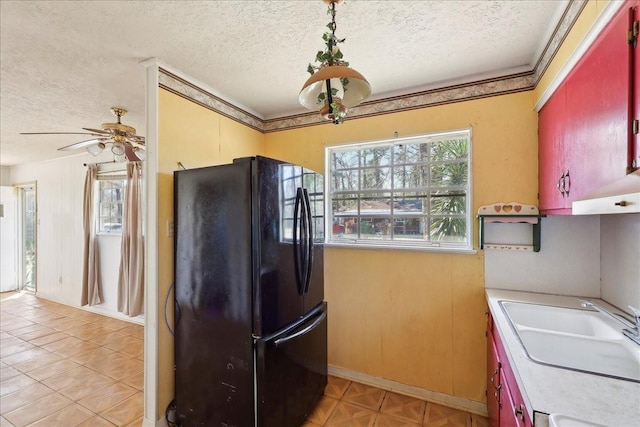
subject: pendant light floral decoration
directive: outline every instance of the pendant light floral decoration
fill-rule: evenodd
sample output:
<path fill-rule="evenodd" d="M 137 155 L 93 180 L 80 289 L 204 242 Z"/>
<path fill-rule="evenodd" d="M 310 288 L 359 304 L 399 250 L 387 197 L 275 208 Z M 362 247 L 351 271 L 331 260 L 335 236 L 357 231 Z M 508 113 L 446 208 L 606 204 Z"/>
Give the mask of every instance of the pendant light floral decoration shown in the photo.
<path fill-rule="evenodd" d="M 357 71 L 349 67 L 349 63 L 345 61 L 339 46 L 345 39 L 338 39 L 335 34 L 337 26 L 335 21 L 336 7 L 343 0 L 323 0 L 328 6 L 328 13 L 331 17 L 331 21 L 326 25 L 329 30 L 322 35 L 325 43 L 325 50 L 317 52 L 315 60 L 319 65 L 309 64 L 307 71 L 312 75 L 305 83 L 299 95 L 299 102 L 308 109 L 318 110 L 322 116 L 336 124 L 342 123 L 350 107 L 357 106 L 371 94 L 371 89 L 367 80 Z"/>

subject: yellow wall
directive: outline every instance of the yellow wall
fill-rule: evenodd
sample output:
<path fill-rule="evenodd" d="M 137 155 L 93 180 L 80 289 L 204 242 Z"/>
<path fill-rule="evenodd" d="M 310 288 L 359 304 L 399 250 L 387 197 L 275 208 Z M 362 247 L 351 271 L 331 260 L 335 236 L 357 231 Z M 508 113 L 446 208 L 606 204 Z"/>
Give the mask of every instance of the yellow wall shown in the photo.
<path fill-rule="evenodd" d="M 264 142 L 264 135 L 214 112 L 164 90 L 159 90 L 158 185 L 158 294 L 160 319 L 163 319 L 165 297 L 173 281 L 173 238 L 167 235 L 167 222 L 173 219 L 173 172 L 179 169 L 177 162 L 181 162 L 187 169 L 231 162 L 234 158 L 254 155 L 262 153 Z M 174 352 L 173 339 L 163 322 L 159 324 L 158 352 L 159 376 L 158 381 L 158 404 L 162 411 L 174 397 L 174 378 L 173 374 Z"/>
<path fill-rule="evenodd" d="M 329 307 L 329 363 L 337 367 L 476 401 L 485 401 L 485 311 L 483 254 L 459 255 L 398 250 L 327 248 L 325 252 L 325 292 Z M 324 148 L 330 145 L 390 138 L 397 131 L 400 136 L 472 127 L 473 211 L 482 205 L 497 202 L 518 201 L 529 204 L 537 204 L 537 116 L 533 109 L 533 91 L 464 102 L 363 119 L 349 120 L 338 126 L 330 124 L 266 134 L 265 154 L 269 156 L 301 164 L 318 171 L 324 171 Z M 477 233 L 473 235 L 477 248 Z"/>

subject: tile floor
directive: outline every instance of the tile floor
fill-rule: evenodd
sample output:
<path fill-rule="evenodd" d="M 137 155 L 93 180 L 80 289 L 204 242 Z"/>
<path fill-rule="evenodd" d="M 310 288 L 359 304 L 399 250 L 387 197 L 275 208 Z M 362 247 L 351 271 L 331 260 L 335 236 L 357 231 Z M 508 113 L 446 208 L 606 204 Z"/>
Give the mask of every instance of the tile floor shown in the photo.
<path fill-rule="evenodd" d="M 0 427 L 22 426 L 62 427 L 141 426 L 143 413 L 143 327 L 138 325 L 38 298 L 31 293 L 0 293 Z M 330 376 L 325 394 L 303 427 L 357 427 L 361 426 L 378 427 L 412 426 L 443 427 L 488 427 L 488 421 L 483 417 L 339 378 Z"/>
<path fill-rule="evenodd" d="M 46 427 L 99 426 L 141 426 L 143 413 L 143 326 L 45 300 L 28 293 L 0 293 L 0 427 L 42 426 Z"/>
<path fill-rule="evenodd" d="M 328 385 L 325 390 L 325 394 L 309 417 L 303 427 L 315 427 L 319 426 L 334 427 L 407 427 L 419 426 L 436 427 L 488 427 L 488 420 L 483 417 L 377 388 L 335 377 L 330 376 Z"/>

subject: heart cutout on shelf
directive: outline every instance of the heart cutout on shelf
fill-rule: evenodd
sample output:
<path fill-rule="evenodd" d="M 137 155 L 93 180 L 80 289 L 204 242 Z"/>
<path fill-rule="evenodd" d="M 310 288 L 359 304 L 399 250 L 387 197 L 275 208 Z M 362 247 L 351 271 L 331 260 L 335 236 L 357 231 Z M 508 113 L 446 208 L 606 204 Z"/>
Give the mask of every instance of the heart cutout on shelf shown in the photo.
<path fill-rule="evenodd" d="M 515 204 L 514 209 L 516 212 L 520 212 L 522 208 L 522 206 L 520 205 L 516 205 Z"/>
<path fill-rule="evenodd" d="M 496 212 L 500 212 L 501 208 L 502 207 L 498 205 L 494 205 L 494 209 Z"/>
<path fill-rule="evenodd" d="M 509 213 L 513 208 L 513 206 L 511 205 L 503 205 L 503 207 L 502 208 L 505 213 Z"/>

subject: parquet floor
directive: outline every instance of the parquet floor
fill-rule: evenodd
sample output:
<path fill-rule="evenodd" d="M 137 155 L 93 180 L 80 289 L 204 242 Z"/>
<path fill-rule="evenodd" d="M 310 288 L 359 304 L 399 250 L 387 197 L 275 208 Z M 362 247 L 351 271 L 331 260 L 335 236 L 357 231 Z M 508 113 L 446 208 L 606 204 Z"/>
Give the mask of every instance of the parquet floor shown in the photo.
<path fill-rule="evenodd" d="M 340 378 L 330 376 L 324 395 L 303 427 L 412 427 L 416 426 L 435 427 L 488 427 L 488 420 L 483 417 L 433 403 L 399 394 Z"/>

